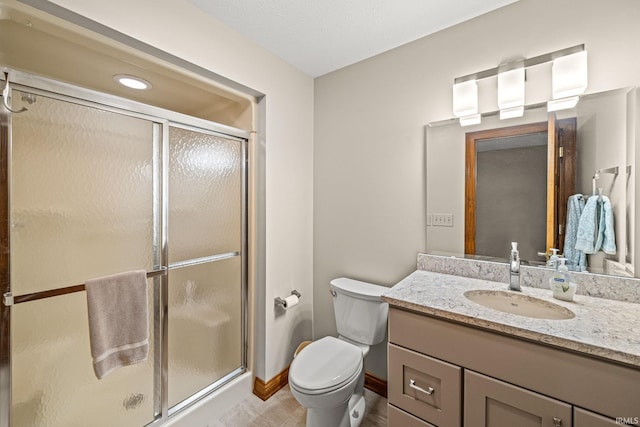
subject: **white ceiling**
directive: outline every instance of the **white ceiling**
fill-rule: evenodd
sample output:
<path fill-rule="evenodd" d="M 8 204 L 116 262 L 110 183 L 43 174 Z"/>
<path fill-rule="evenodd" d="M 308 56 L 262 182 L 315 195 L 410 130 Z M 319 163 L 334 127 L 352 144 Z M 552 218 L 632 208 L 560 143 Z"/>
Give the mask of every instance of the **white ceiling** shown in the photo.
<path fill-rule="evenodd" d="M 344 67 L 509 4 L 518 0 L 189 0 L 190 2 L 312 77 L 316 77 Z"/>

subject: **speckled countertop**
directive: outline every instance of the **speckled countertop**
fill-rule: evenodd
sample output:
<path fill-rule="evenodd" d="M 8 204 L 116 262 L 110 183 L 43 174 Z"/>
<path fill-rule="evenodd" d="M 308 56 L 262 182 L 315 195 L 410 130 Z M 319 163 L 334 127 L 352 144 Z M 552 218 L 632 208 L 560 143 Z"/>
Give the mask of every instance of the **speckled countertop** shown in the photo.
<path fill-rule="evenodd" d="M 383 295 L 383 299 L 392 305 L 409 309 L 443 319 L 447 319 L 492 331 L 509 334 L 513 336 L 618 362 L 640 368 L 640 305 L 631 303 L 579 295 L 575 295 L 573 303 L 553 299 L 551 290 L 523 287 L 523 294 L 551 302 L 569 309 L 575 314 L 575 318 L 563 320 L 536 319 L 490 309 L 469 300 L 463 294 L 469 290 L 506 290 L 508 285 L 503 283 L 418 270 L 401 281 Z"/>

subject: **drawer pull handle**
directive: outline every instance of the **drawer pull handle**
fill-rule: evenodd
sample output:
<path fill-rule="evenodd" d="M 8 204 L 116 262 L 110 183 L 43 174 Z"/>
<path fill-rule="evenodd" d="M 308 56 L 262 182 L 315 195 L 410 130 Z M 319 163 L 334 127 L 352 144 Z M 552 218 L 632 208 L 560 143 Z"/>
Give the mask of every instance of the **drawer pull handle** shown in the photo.
<path fill-rule="evenodd" d="M 414 389 L 421 392 L 425 393 L 428 395 L 432 395 L 435 391 L 435 389 L 431 387 L 429 387 L 426 389 L 416 385 L 415 381 L 412 379 L 410 379 L 410 383 L 409 384 L 410 388 Z"/>
<path fill-rule="evenodd" d="M 554 427 L 561 427 L 562 423 L 562 420 L 560 418 L 554 417 L 553 416 Z"/>

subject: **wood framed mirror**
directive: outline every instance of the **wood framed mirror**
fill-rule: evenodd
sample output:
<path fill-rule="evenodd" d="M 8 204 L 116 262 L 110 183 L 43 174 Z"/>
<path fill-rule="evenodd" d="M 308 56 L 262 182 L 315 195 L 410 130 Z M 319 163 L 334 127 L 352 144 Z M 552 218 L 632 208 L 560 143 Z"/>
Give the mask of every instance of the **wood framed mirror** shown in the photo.
<path fill-rule="evenodd" d="M 509 248 L 508 241 L 524 242 L 520 249 L 523 259 L 540 259 L 541 263 L 551 248 L 557 248 L 563 253 L 564 233 L 568 197 L 576 192 L 577 161 L 576 136 L 576 117 L 558 120 L 554 114 L 548 114 L 548 121 L 503 128 L 465 133 L 465 215 L 464 246 L 466 254 L 476 254 L 477 249 L 482 246 L 478 253 L 500 256 Z M 531 221 L 531 210 L 538 210 L 533 216 L 537 220 Z M 522 185 L 516 186 L 510 184 L 515 181 L 521 181 Z M 519 188 L 516 193 L 506 188 Z M 482 160 L 491 155 L 491 162 Z M 490 195 L 480 197 L 479 192 Z M 489 169 L 483 164 L 491 164 Z"/>

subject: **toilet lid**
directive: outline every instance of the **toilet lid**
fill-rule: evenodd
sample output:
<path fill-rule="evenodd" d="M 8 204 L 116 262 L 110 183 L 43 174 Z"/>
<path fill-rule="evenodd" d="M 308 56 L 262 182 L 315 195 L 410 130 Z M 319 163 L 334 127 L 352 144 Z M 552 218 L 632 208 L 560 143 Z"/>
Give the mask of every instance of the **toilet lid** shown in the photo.
<path fill-rule="evenodd" d="M 337 389 L 360 373 L 363 362 L 363 355 L 361 349 L 353 345 L 333 337 L 325 337 L 308 345 L 294 359 L 290 367 L 289 380 L 294 387 L 310 394 L 317 394 Z"/>

